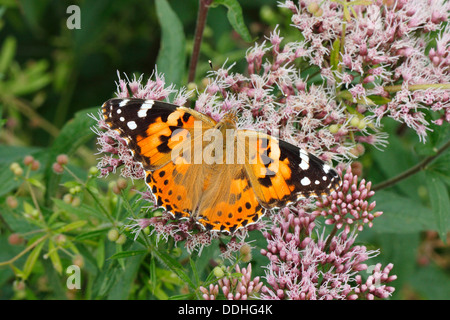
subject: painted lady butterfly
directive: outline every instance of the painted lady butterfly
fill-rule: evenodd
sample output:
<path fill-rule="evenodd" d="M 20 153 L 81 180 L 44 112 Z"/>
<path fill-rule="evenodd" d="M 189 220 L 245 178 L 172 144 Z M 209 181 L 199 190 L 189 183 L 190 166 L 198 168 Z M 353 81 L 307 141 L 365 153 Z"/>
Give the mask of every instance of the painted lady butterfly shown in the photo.
<path fill-rule="evenodd" d="M 193 218 L 208 230 L 231 232 L 258 221 L 267 209 L 279 208 L 303 198 L 325 196 L 338 189 L 342 182 L 337 172 L 318 158 L 295 146 L 266 134 L 250 130 L 236 130 L 236 115 L 230 112 L 219 122 L 192 109 L 158 101 L 129 98 L 116 98 L 103 103 L 102 112 L 105 122 L 111 129 L 116 130 L 127 143 L 136 161 L 142 163 L 146 176 L 146 183 L 151 190 L 158 205 L 163 207 L 176 218 Z"/>

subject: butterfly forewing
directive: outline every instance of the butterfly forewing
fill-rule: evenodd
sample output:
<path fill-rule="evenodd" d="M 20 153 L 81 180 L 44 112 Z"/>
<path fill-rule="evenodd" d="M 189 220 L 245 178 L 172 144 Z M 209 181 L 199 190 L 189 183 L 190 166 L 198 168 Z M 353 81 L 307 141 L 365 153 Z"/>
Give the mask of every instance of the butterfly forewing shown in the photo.
<path fill-rule="evenodd" d="M 111 129 L 116 130 L 127 142 L 130 149 L 133 153 L 136 160 L 142 163 L 145 170 L 153 170 L 167 164 L 174 156 L 173 150 L 177 151 L 177 148 L 183 143 L 190 143 L 193 136 L 197 124 L 201 123 L 202 130 L 206 130 L 214 126 L 216 122 L 200 113 L 190 109 L 159 101 L 130 98 L 126 99 L 117 98 L 109 100 L 103 104 L 102 111 L 105 122 L 109 125 Z"/>

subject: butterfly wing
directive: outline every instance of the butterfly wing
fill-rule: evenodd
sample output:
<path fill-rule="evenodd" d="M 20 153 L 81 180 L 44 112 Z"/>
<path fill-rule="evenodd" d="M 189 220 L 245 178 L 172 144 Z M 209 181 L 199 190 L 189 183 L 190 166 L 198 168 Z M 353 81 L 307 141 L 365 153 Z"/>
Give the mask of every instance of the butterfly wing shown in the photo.
<path fill-rule="evenodd" d="M 194 137 L 195 133 L 201 138 L 202 132 L 215 126 L 216 122 L 210 118 L 194 110 L 159 101 L 130 98 L 117 98 L 109 100 L 102 105 L 102 112 L 105 122 L 111 129 L 116 130 L 127 143 L 134 156 L 135 160 L 141 163 L 145 170 L 154 170 L 167 164 L 176 154 L 172 151 L 183 148 L 182 144 L 190 141 L 189 137 Z M 200 130 L 199 134 L 194 130 Z"/>
<path fill-rule="evenodd" d="M 142 164 L 146 175 L 145 181 L 155 198 L 155 203 L 164 208 L 178 218 L 189 218 L 198 204 L 203 184 L 202 165 L 193 163 L 197 153 L 202 152 L 203 146 L 194 148 L 195 143 L 202 141 L 203 133 L 207 130 L 215 126 L 216 122 L 210 118 L 194 110 L 158 101 L 129 98 L 124 99 L 116 98 L 105 102 L 102 107 L 102 111 L 105 122 L 112 129 L 117 131 L 122 138 L 126 141 L 129 148 L 133 153 L 134 159 Z"/>
<path fill-rule="evenodd" d="M 263 207 L 268 208 L 282 207 L 303 198 L 324 196 L 330 194 L 340 186 L 341 180 L 337 172 L 315 156 L 293 145 L 265 134 L 249 130 L 239 130 L 237 135 L 238 145 L 245 149 L 247 159 L 245 165 L 246 170 L 251 182 L 252 187 Z"/>
<path fill-rule="evenodd" d="M 208 230 L 212 230 L 232 233 L 238 229 L 254 223 L 258 221 L 265 211 L 259 203 L 255 193 L 251 187 L 250 181 L 246 172 L 244 165 L 232 164 L 217 164 L 209 167 L 203 187 L 203 194 L 198 209 L 198 221 Z"/>

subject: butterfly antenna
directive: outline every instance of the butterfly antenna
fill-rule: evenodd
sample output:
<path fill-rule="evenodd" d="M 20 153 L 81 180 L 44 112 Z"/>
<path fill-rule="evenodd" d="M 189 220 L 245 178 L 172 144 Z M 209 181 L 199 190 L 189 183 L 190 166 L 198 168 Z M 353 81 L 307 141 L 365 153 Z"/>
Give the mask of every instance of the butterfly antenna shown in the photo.
<path fill-rule="evenodd" d="M 224 95 L 224 93 L 219 86 L 219 84 L 218 86 L 216 82 L 217 87 L 219 87 L 219 90 L 223 99 L 225 100 L 226 99 Z M 214 71 L 213 65 L 211 60 L 209 58 L 208 62 L 210 66 L 212 72 L 213 71 Z"/>

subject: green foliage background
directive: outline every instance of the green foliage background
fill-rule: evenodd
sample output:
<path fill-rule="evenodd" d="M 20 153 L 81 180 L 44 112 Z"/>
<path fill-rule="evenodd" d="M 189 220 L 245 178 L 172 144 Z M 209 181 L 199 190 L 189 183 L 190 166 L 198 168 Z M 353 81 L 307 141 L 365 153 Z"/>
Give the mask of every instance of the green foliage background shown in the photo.
<path fill-rule="evenodd" d="M 179 86 L 187 85 L 188 60 L 192 51 L 198 0 L 115 1 L 109 0 L 62 1 L 58 0 L 0 0 L 0 224 L 0 262 L 8 261 L 30 247 L 32 248 L 12 264 L 0 267 L 0 299 L 165 299 L 171 297 L 195 298 L 198 286 L 212 279 L 210 257 L 218 257 L 218 245 L 206 248 L 199 257 L 169 243 L 158 244 L 154 236 L 133 241 L 134 236 L 124 231 L 128 238 L 120 244 L 107 240 L 108 231 L 126 222 L 126 218 L 138 214 L 142 203 L 136 203 L 137 194 L 128 194 L 129 186 L 118 198 L 107 184 L 118 176 L 100 180 L 88 172 L 96 163 L 94 133 L 89 129 L 95 122 L 85 114 L 95 113 L 101 103 L 114 95 L 117 73 L 149 77 L 157 63 L 158 71 L 166 74 L 166 80 Z M 448 234 L 450 207 L 448 188 L 450 183 L 450 154 L 448 150 L 424 170 L 394 186 L 376 192 L 377 209 L 385 213 L 375 221 L 372 229 L 365 230 L 357 240 L 382 250 L 375 262 L 393 263 L 398 280 L 392 283 L 396 290 L 392 299 L 450 299 L 449 245 L 445 240 Z M 276 1 L 250 0 L 232 1 L 220 0 L 209 11 L 195 83 L 200 84 L 209 69 L 208 58 L 219 67 L 226 61 L 237 63 L 234 70 L 243 72 L 245 53 L 254 40 L 259 41 L 279 24 L 288 40 L 298 37 L 297 31 L 290 27 L 290 14 L 276 7 Z M 385 121 L 385 131 L 390 133 L 389 144 L 384 151 L 369 148 L 361 160 L 364 166 L 364 177 L 376 184 L 399 174 L 432 154 L 450 138 L 448 126 L 436 127 L 426 144 L 419 143 L 417 136 L 393 121 Z M 27 179 L 18 179 L 9 168 L 13 161 L 22 164 L 25 155 L 31 155 L 40 162 L 39 170 L 26 173 Z M 65 285 L 68 276 L 64 270 L 78 258 L 82 267 L 82 290 L 68 291 Z M 65 24 L 69 15 L 66 10 L 73 3 L 81 8 L 81 30 L 69 30 Z M 68 154 L 70 159 L 68 167 L 73 174 L 56 175 L 51 168 L 58 154 Z M 25 234 L 26 244 L 10 245 L 7 238 L 13 233 Z M 30 187 L 39 202 L 43 220 L 35 219 Z M 66 193 L 81 198 L 81 204 L 74 206 L 61 200 Z M 17 208 L 9 208 L 6 198 L 13 194 L 20 200 Z M 268 263 L 254 250 L 252 262 L 260 266 Z M 264 275 L 263 270 L 254 268 L 254 275 Z M 258 238 L 256 243 L 264 247 L 264 241 Z"/>

